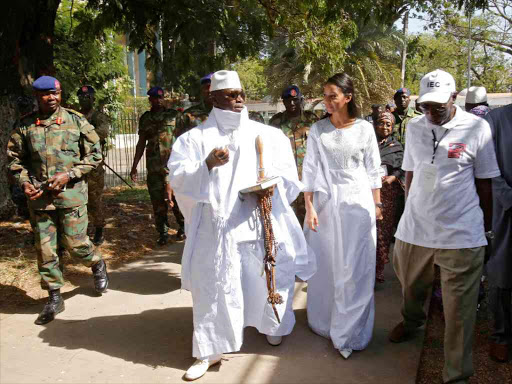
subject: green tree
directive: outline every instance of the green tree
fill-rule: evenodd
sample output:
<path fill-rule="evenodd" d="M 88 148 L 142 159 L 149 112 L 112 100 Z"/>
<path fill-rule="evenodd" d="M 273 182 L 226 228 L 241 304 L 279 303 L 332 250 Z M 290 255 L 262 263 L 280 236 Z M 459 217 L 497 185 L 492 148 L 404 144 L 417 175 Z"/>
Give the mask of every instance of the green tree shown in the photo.
<path fill-rule="evenodd" d="M 77 106 L 78 102 L 76 92 L 79 87 L 86 84 L 94 87 L 96 91 L 96 100 L 100 106 L 106 106 L 107 110 L 119 109 L 123 96 L 127 95 L 129 84 L 123 49 L 121 45 L 116 41 L 116 37 L 112 30 L 105 29 L 102 34 L 98 36 L 79 28 L 80 23 L 96 16 L 91 11 L 87 10 L 84 3 L 67 0 L 63 0 L 58 10 L 55 24 L 54 57 L 54 63 L 56 71 L 56 76 L 61 82 L 63 86 L 63 103 Z"/>
<path fill-rule="evenodd" d="M 410 39 L 408 47 L 408 58 L 406 64 L 406 85 L 416 94 L 419 90 L 419 83 L 422 76 L 431 71 L 438 68 L 445 70 L 452 74 L 456 81 L 457 89 L 461 90 L 467 87 L 467 75 L 468 41 L 467 36 L 462 36 L 453 32 L 462 28 L 468 29 L 468 22 L 460 13 L 456 16 L 452 14 L 445 24 L 440 23 L 434 33 L 424 33 Z M 483 40 L 472 41 L 471 50 L 471 63 L 472 85 L 485 86 L 488 92 L 509 92 L 512 88 L 512 80 L 510 76 L 512 69 L 512 63 L 509 56 L 498 47 Z M 481 36 L 486 28 L 493 24 L 492 18 L 485 14 L 472 18 L 472 24 Z"/>
<path fill-rule="evenodd" d="M 356 22 L 354 17 L 341 10 L 337 18 L 330 17 L 332 10 L 326 1 L 319 1 L 313 7 L 307 2 L 301 2 L 303 6 L 288 14 L 284 13 L 292 6 L 280 1 L 282 16 L 276 19 L 276 37 L 271 41 L 269 50 L 270 58 L 265 72 L 268 80 L 268 87 L 274 99 L 277 100 L 283 88 L 291 84 L 298 84 L 307 96 L 313 97 L 321 95 L 321 87 L 328 77 L 337 72 L 347 72 L 353 78 L 357 92 L 356 100 L 363 112 L 368 112 L 372 103 L 384 103 L 391 98 L 393 89 L 398 85 L 399 75 L 396 64 L 399 60 L 398 49 L 402 41 L 400 33 L 391 27 L 380 24 L 374 19 Z M 302 15 L 297 13 L 303 11 Z"/>
<path fill-rule="evenodd" d="M 264 75 L 264 70 L 265 60 L 258 58 L 249 58 L 233 65 L 232 69 L 238 72 L 243 86 L 245 90 L 248 100 L 260 100 L 267 95 L 267 88 L 266 79 Z"/>
<path fill-rule="evenodd" d="M 291 38 L 288 46 L 294 48 L 304 66 L 304 72 L 314 78 L 313 65 L 316 59 L 320 68 L 324 65 L 328 67 L 345 58 L 343 54 L 329 49 L 322 52 L 319 47 L 347 46 L 355 35 L 354 23 L 375 19 L 389 26 L 410 8 L 435 9 L 441 7 L 445 0 L 426 1 L 422 0 L 325 0 L 316 2 L 300 0 L 85 0 L 96 16 L 80 22 L 80 28 L 99 37 L 107 29 L 129 34 L 131 46 L 137 49 L 145 49 L 149 56 L 148 63 L 155 72 L 162 68 L 165 86 L 197 89 L 197 79 L 206 73 L 226 67 L 230 63 L 258 55 L 265 43 L 279 35 L 288 22 L 293 24 L 294 34 L 283 39 Z M 4 122 L 4 128 L 0 133 L 0 168 L 6 169 L 6 144 L 17 115 L 16 102 L 17 97 L 30 92 L 30 84 L 37 77 L 44 74 L 56 74 L 53 59 L 55 21 L 61 0 L 18 0 L 5 3 L 0 22 L 3 49 L 0 55 L 0 70 L 3 88 L 0 94 L 0 121 Z M 0 216 L 9 211 L 6 176 L 3 171 L 0 175 Z M 489 0 L 456 0 L 459 6 L 481 8 L 486 6 Z M 159 54 L 156 36 L 160 29 L 163 42 L 164 61 Z M 326 64 L 320 62 L 323 54 L 327 55 Z M 306 19 L 299 20 L 294 18 L 294 13 Z M 298 61 L 296 68 L 301 68 Z"/>

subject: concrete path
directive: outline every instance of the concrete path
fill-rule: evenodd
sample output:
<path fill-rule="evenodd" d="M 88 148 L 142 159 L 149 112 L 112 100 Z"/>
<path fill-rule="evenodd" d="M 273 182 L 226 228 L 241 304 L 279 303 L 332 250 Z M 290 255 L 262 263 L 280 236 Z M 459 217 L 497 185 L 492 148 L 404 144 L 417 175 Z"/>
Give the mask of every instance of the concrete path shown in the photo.
<path fill-rule="evenodd" d="M 111 283 L 109 291 L 101 297 L 96 297 L 92 288 L 92 277 L 81 281 L 81 287 L 65 293 L 66 310 L 47 326 L 38 326 L 33 323 L 43 304 L 18 309 L 1 307 L 0 312 L 0 383 L 181 383 L 184 372 L 194 361 L 191 355 L 192 325 L 191 294 L 180 290 L 180 260 L 183 244 L 174 244 L 139 261 L 110 272 Z M 298 323 L 293 331 L 278 348 L 269 346 L 264 337 L 253 328 L 246 328 L 244 346 L 240 352 L 225 355 L 221 365 L 213 367 L 198 383 L 343 383 L 414 384 L 423 338 L 422 331 L 411 341 L 398 345 L 388 343 L 387 334 L 400 319 L 400 285 L 388 264 L 386 283 L 379 285 L 376 291 L 376 320 L 373 340 L 365 351 L 355 353 L 345 361 L 327 340 L 312 333 L 307 326 L 306 311 L 306 283 L 296 282 L 294 307 Z"/>

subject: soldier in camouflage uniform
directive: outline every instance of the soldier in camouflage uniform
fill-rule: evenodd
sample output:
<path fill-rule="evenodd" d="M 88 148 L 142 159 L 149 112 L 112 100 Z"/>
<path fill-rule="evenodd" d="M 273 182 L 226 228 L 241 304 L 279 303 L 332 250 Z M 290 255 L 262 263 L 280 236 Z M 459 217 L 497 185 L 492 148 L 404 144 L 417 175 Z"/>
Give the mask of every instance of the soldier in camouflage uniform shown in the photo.
<path fill-rule="evenodd" d="M 394 101 L 396 105 L 396 108 L 393 114 L 395 118 L 395 125 L 393 134 L 398 141 L 405 147 L 406 128 L 409 121 L 415 117 L 419 116 L 422 114 L 413 108 L 409 107 L 410 101 L 410 90 L 406 88 L 400 88 L 395 92 L 394 97 Z"/>
<path fill-rule="evenodd" d="M 405 149 L 406 141 L 405 143 L 407 125 L 410 120 L 422 114 L 410 106 L 410 90 L 406 88 L 399 88 L 394 95 L 394 101 L 396 105 L 396 109 L 393 113 L 395 120 L 393 135 L 402 145 Z M 395 221 L 394 226 L 397 227 L 405 208 L 405 195 L 400 193 L 395 203 Z"/>
<path fill-rule="evenodd" d="M 95 233 L 93 241 L 94 245 L 100 245 L 104 240 L 104 231 L 105 223 L 104 210 L 102 198 L 104 187 L 104 181 L 105 175 L 104 162 L 103 159 L 99 166 L 87 175 L 88 185 L 88 210 L 89 220 L 95 228 Z M 78 89 L 77 93 L 82 113 L 95 130 L 100 139 L 101 151 L 104 160 L 106 154 L 105 149 L 106 141 L 109 135 L 110 121 L 109 117 L 103 113 L 94 109 L 95 91 L 92 86 L 85 85 Z"/>
<path fill-rule="evenodd" d="M 200 79 L 200 88 L 201 102 L 197 105 L 195 105 L 187 109 L 180 114 L 177 119 L 177 128 L 175 134 L 175 140 L 182 134 L 204 122 L 207 118 L 213 107 L 210 92 L 209 93 L 210 88 L 212 73 L 211 73 Z"/>
<path fill-rule="evenodd" d="M 173 109 L 166 109 L 164 105 L 164 93 L 161 87 L 153 87 L 147 92 L 152 109 L 142 115 L 139 122 L 139 138 L 136 148 L 135 156 L 130 175 L 133 181 L 137 181 L 137 166 L 145 150 L 146 151 L 147 185 L 154 211 L 156 228 L 159 234 L 157 244 L 164 245 L 168 242 L 168 232 L 169 226 L 167 214 L 168 206 L 172 208 L 179 226 L 179 237 L 184 231 L 184 220 L 174 201 L 171 187 L 168 182 L 168 171 L 167 163 L 170 156 L 173 137 L 176 126 L 177 111 Z"/>
<path fill-rule="evenodd" d="M 310 127 L 319 119 L 314 112 L 304 110 L 304 100 L 299 88 L 295 84 L 286 88 L 282 94 L 282 99 L 285 106 L 285 111 L 276 114 L 269 120 L 269 125 L 279 128 L 288 136 L 291 142 L 292 148 L 295 158 L 297 167 L 299 174 L 299 178 L 302 178 L 302 165 L 306 150 L 307 137 Z M 303 194 L 300 194 L 292 206 L 300 222 L 303 222 L 305 215 L 305 207 Z"/>
<path fill-rule="evenodd" d="M 35 324 L 44 324 L 53 320 L 56 314 L 64 311 L 64 302 L 59 292 L 65 281 L 59 266 L 58 246 L 64 247 L 73 256 L 80 258 L 83 263 L 92 268 L 95 288 L 98 293 L 104 293 L 108 286 L 108 277 L 105 264 L 101 256 L 95 249 L 87 234 L 87 186 L 85 175 L 98 166 L 101 161 L 99 138 L 94 129 L 80 113 L 61 107 L 61 85 L 54 77 L 42 76 L 33 83 L 39 110 L 22 119 L 10 138 L 7 150 L 10 171 L 23 190 L 29 201 L 29 209 L 35 233 L 35 244 L 38 256 L 38 264 L 42 288 L 49 290 L 49 299 Z"/>
<path fill-rule="evenodd" d="M 263 113 L 261 113 L 257 111 L 249 111 L 249 119 L 263 124 L 266 124 L 265 120 L 262 114 Z"/>

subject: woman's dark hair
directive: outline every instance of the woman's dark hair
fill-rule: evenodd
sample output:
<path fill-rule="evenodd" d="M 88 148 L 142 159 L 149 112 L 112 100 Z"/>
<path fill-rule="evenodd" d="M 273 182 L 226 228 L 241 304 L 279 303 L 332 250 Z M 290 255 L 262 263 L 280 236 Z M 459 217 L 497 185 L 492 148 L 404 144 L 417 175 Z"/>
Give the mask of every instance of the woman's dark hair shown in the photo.
<path fill-rule="evenodd" d="M 354 88 L 352 80 L 348 74 L 344 73 L 338 73 L 330 77 L 326 82 L 326 84 L 331 84 L 337 86 L 342 92 L 345 95 L 351 94 L 351 99 L 347 106 L 348 110 L 349 117 L 354 118 L 359 117 L 359 111 L 356 104 Z"/>

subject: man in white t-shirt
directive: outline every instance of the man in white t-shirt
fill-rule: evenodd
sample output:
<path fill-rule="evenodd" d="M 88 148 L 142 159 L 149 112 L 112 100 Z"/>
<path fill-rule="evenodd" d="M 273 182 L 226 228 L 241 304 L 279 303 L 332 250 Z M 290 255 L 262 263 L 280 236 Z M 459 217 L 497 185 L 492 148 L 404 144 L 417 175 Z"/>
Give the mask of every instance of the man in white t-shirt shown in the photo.
<path fill-rule="evenodd" d="M 420 96 L 417 101 L 425 115 L 413 119 L 409 122 L 406 137 L 406 146 L 402 168 L 406 171 L 406 207 L 397 229 L 394 253 L 394 267 L 402 286 L 403 302 L 402 311 L 403 321 L 394 328 L 388 337 L 393 342 L 402 342 L 412 335 L 414 329 L 424 325 L 426 318 L 424 304 L 434 280 L 434 264 L 440 267 L 445 323 L 443 382 L 448 383 L 465 383 L 473 373 L 472 354 L 472 345 L 480 278 L 483 266 L 486 236 L 491 237 L 492 201 L 491 179 L 500 175 L 489 125 L 486 121 L 462 110 L 454 104 L 456 96 L 455 81 L 450 74 L 441 70 L 436 70 L 424 76 L 420 84 Z"/>

